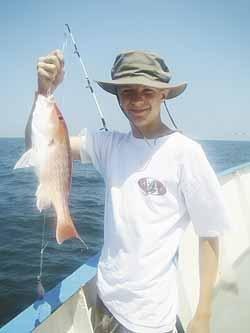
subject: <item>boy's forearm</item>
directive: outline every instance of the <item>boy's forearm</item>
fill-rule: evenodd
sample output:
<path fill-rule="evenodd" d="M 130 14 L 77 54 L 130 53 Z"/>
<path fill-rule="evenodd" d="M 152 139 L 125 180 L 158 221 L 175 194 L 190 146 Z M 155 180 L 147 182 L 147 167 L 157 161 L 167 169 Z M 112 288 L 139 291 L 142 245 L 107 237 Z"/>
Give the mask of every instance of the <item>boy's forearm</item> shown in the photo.
<path fill-rule="evenodd" d="M 212 296 L 213 290 L 216 280 L 218 270 L 219 250 L 219 241 L 217 237 L 209 238 L 205 238 L 199 237 L 199 260 L 200 282 L 200 291 L 199 302 L 196 310 L 195 317 L 211 317 L 212 308 Z"/>

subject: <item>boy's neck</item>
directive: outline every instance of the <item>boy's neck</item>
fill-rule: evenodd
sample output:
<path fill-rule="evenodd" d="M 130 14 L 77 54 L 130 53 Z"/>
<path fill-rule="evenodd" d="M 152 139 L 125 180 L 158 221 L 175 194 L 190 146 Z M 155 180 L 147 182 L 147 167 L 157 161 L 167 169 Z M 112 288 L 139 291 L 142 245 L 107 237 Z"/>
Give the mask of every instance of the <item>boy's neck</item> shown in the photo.
<path fill-rule="evenodd" d="M 160 137 L 173 133 L 175 131 L 168 127 L 163 123 L 161 123 L 160 126 L 159 126 L 155 128 L 152 127 L 147 129 L 145 128 L 138 128 L 131 124 L 131 128 L 133 136 L 139 138 L 143 138 L 152 139 Z"/>

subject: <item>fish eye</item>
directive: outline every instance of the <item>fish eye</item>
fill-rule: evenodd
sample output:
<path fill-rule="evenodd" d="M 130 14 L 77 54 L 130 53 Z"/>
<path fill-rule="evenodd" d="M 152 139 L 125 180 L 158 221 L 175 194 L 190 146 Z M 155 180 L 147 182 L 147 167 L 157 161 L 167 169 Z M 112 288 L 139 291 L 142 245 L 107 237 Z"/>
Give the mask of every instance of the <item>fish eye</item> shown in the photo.
<path fill-rule="evenodd" d="M 58 117 L 59 120 L 63 120 L 63 118 L 60 114 Z"/>

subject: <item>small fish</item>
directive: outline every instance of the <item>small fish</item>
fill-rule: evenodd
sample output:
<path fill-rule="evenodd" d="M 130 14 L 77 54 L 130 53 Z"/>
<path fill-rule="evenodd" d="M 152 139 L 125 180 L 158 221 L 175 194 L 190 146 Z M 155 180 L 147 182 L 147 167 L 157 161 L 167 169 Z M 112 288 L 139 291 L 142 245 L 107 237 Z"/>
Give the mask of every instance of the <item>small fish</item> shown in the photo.
<path fill-rule="evenodd" d="M 25 153 L 16 164 L 13 169 L 34 166 L 39 182 L 36 194 L 37 200 L 37 208 L 41 211 L 52 206 L 55 210 L 57 216 L 56 231 L 56 239 L 59 245 L 69 238 L 77 238 L 84 242 L 80 237 L 74 225 L 70 214 L 68 201 L 71 186 L 72 170 L 72 161 L 70 144 L 68 132 L 66 124 L 62 115 L 56 104 L 53 95 L 46 97 L 38 95 L 32 118 L 32 129 L 31 134 L 32 148 Z"/>

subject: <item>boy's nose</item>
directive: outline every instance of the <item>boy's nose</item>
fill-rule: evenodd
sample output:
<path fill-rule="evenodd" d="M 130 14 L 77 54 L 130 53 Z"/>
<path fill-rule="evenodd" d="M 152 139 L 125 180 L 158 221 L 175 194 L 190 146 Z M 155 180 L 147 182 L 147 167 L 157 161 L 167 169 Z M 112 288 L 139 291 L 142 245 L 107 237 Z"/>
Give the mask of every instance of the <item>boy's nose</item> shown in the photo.
<path fill-rule="evenodd" d="M 133 94 L 131 97 L 131 101 L 134 105 L 136 103 L 140 103 L 144 102 L 144 99 L 142 94 L 136 93 L 137 94 Z"/>

